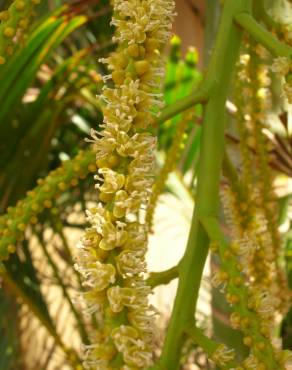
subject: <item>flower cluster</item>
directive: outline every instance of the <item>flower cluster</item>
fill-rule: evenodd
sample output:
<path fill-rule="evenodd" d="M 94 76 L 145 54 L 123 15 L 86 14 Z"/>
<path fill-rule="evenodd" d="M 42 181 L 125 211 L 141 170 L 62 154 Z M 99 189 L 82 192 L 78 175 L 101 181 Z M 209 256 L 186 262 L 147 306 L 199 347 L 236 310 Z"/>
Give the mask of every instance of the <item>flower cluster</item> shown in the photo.
<path fill-rule="evenodd" d="M 220 344 L 214 352 L 213 351 L 212 357 L 211 357 L 215 364 L 221 367 L 225 366 L 227 363 L 235 359 L 235 351 L 232 349 L 230 349 L 223 344 Z"/>
<path fill-rule="evenodd" d="M 96 156 L 96 164 L 99 169 L 96 178 L 100 203 L 87 211 L 87 218 L 90 224 L 80 244 L 77 268 L 83 276 L 86 290 L 84 294 L 88 312 L 98 314 L 100 327 L 93 344 L 85 347 L 85 355 L 84 368 L 89 369 L 120 369 L 127 370 L 144 369 L 152 365 L 153 317 L 156 311 L 148 304 L 148 295 L 152 292 L 143 279 L 146 268 L 145 256 L 148 230 L 145 218 L 153 183 L 153 170 L 156 139 L 152 133 L 155 112 L 162 106 L 160 88 L 164 74 L 164 69 L 160 52 L 170 36 L 172 18 L 174 14 L 174 5 L 172 0 L 113 0 L 114 14 L 112 23 L 116 28 L 115 40 L 119 43 L 118 49 L 107 58 L 100 60 L 108 65 L 111 74 L 104 76 L 104 81 L 111 81 L 111 86 L 105 86 L 101 97 L 104 119 L 101 131 L 92 131 L 92 140 Z"/>

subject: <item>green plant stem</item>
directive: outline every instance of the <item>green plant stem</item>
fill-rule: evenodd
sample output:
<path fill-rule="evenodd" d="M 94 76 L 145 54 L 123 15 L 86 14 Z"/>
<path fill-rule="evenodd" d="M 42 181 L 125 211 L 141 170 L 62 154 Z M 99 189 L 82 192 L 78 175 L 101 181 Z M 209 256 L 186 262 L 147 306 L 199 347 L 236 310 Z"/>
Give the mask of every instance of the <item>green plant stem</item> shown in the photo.
<path fill-rule="evenodd" d="M 204 104 L 207 102 L 211 91 L 213 82 L 208 83 L 205 81 L 201 87 L 193 93 L 179 100 L 174 104 L 172 104 L 163 109 L 161 113 L 156 120 L 156 124 L 158 125 L 180 113 L 200 103 Z"/>
<path fill-rule="evenodd" d="M 239 53 L 242 31 L 234 25 L 234 16 L 240 12 L 250 11 L 251 2 L 247 0 L 226 0 L 224 6 L 221 20 L 214 49 L 207 72 L 205 83 L 214 82 L 209 99 L 205 106 L 198 176 L 197 197 L 196 206 L 194 211 L 191 229 L 185 254 L 179 269 L 179 282 L 173 310 L 160 360 L 153 369 L 175 370 L 179 368 L 180 353 L 185 339 L 185 330 L 192 319 L 196 308 L 203 270 L 208 252 L 209 239 L 203 227 L 199 221 L 201 215 L 208 215 L 217 216 L 219 200 L 219 183 L 224 150 L 224 134 L 226 118 L 226 112 L 225 108 L 234 67 Z"/>
<path fill-rule="evenodd" d="M 173 280 L 178 277 L 178 265 L 175 266 L 167 270 L 159 272 L 152 272 L 147 280 L 147 284 L 152 288 L 153 288 L 160 285 L 165 285 L 172 281 Z"/>
<path fill-rule="evenodd" d="M 237 24 L 251 35 L 253 39 L 267 48 L 274 56 L 278 57 L 282 56 L 283 57 L 288 57 L 288 58 L 292 56 L 292 48 L 282 43 L 267 30 L 263 27 L 249 14 L 245 12 L 236 15 L 234 19 Z"/>

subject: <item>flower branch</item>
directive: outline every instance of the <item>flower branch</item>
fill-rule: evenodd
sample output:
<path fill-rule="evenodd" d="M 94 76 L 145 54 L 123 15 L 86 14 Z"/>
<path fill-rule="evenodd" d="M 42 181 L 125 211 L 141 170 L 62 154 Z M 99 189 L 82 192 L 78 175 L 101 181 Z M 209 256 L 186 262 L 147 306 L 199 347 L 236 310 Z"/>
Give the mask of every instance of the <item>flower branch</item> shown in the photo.
<path fill-rule="evenodd" d="M 147 284 L 152 288 L 154 288 L 157 286 L 162 285 L 166 285 L 170 282 L 178 277 L 178 265 L 164 271 L 158 272 L 151 272 L 147 280 Z"/>
<path fill-rule="evenodd" d="M 196 91 L 189 95 L 179 100 L 175 103 L 170 105 L 163 109 L 156 119 L 155 123 L 158 125 L 171 118 L 188 109 L 193 107 L 198 104 L 204 104 L 207 102 L 211 92 L 213 83 L 211 83 L 208 81 L 203 81 L 200 87 Z"/>
<path fill-rule="evenodd" d="M 281 42 L 255 20 L 251 14 L 244 12 L 237 14 L 234 18 L 235 22 L 244 30 L 248 32 L 253 38 L 253 39 L 267 48 L 274 56 L 291 58 L 292 54 L 292 48 L 286 45 Z"/>

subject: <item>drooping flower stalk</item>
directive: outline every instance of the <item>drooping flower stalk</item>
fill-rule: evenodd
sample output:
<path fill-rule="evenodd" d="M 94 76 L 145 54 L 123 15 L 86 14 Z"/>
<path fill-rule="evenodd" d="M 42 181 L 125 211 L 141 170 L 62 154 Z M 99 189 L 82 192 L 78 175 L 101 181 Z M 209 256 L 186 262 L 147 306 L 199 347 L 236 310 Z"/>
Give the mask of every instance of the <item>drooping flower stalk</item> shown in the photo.
<path fill-rule="evenodd" d="M 50 172 L 46 178 L 37 180 L 38 186 L 26 193 L 26 198 L 17 202 L 16 206 L 12 207 L 8 207 L 6 215 L 0 215 L 0 261 L 9 259 L 9 253 L 15 253 L 17 244 L 23 240 L 25 232 L 30 225 L 34 225 L 38 223 L 38 216 L 46 209 L 51 209 L 54 205 L 54 201 L 56 201 L 65 190 L 72 188 L 78 185 L 79 179 L 83 179 L 91 172 L 95 172 L 96 168 L 94 154 L 91 150 L 86 151 L 81 151 L 71 160 L 66 161 L 57 169 Z"/>
<path fill-rule="evenodd" d="M 269 74 L 271 59 L 267 51 L 258 45 L 252 48 L 250 44 L 245 44 L 246 49 L 244 54 L 242 54 L 238 68 L 238 78 L 236 82 L 235 100 L 237 107 L 237 120 L 240 138 L 241 172 L 240 180 L 242 189 L 241 194 L 236 193 L 227 188 L 224 192 L 223 200 L 228 223 L 231 228 L 233 240 L 237 240 L 242 253 L 241 259 L 245 267 L 245 275 L 249 285 L 254 289 L 255 294 L 261 291 L 268 292 L 273 299 L 274 309 L 282 312 L 286 310 L 290 301 L 286 280 L 278 262 L 281 254 L 281 242 L 277 226 L 276 210 L 277 206 L 274 201 L 273 186 L 273 176 L 269 164 L 270 157 L 267 139 L 263 131 L 267 126 L 268 119 L 267 115 L 271 107 L 270 88 L 270 78 Z M 275 316 L 271 311 L 270 325 L 271 329 Z"/>
<path fill-rule="evenodd" d="M 93 345 L 86 346 L 84 365 L 86 369 L 144 369 L 151 365 L 153 345 L 153 317 L 155 312 L 148 302 L 148 295 L 152 292 L 143 279 L 146 269 L 145 254 L 147 247 L 147 224 L 144 219 L 150 196 L 153 182 L 153 168 L 156 139 L 153 133 L 154 116 L 162 105 L 160 89 L 164 74 L 164 69 L 161 51 L 170 36 L 171 22 L 174 12 L 173 0 L 113 0 L 114 12 L 112 23 L 116 28 L 115 40 L 119 45 L 118 50 L 102 61 L 106 63 L 111 73 L 103 79 L 114 82 L 112 87 L 104 87 L 101 99 L 103 106 L 104 121 L 101 131 L 93 131 L 92 135 L 97 161 L 98 173 L 96 177 L 100 203 L 86 212 L 90 226 L 86 231 L 79 248 L 78 269 L 84 277 L 84 284 L 88 289 L 84 296 L 88 306 L 88 312 L 97 312 L 101 326 L 93 339 Z"/>
<path fill-rule="evenodd" d="M 273 176 L 269 166 L 269 151 L 267 139 L 264 134 L 267 123 L 267 115 L 270 109 L 270 80 L 269 75 L 271 58 L 262 47 L 246 45 L 247 49 L 241 57 L 237 72 L 237 77 L 235 95 L 235 101 L 237 108 L 237 120 L 240 138 L 241 173 L 239 175 L 240 192 L 228 186 L 224 188 L 222 198 L 226 221 L 230 229 L 230 245 L 221 256 L 222 263 L 221 270 L 217 271 L 212 279 L 213 284 L 227 292 L 226 299 L 233 307 L 233 312 L 230 318 L 231 324 L 234 329 L 240 329 L 244 334 L 243 343 L 251 349 L 248 357 L 243 363 L 245 369 L 285 368 L 285 353 L 272 345 L 272 338 L 275 327 L 276 312 L 285 312 L 289 303 L 290 296 L 284 275 L 278 263 L 281 252 L 281 242 L 277 227 L 276 206 L 273 200 L 274 196 L 272 189 Z M 230 292 L 232 283 L 239 289 L 238 293 Z M 224 259 L 229 259 L 229 269 L 224 268 Z M 231 259 L 235 262 L 233 268 L 238 277 L 233 276 Z M 271 362 L 266 360 L 263 355 L 270 356 Z M 257 329 L 253 326 L 257 320 Z"/>
<path fill-rule="evenodd" d="M 221 265 L 220 270 L 214 274 L 212 281 L 216 287 L 220 287 L 225 294 L 226 300 L 232 308 L 233 312 L 230 317 L 231 326 L 237 330 L 241 330 L 244 335 L 243 342 L 249 349 L 249 356 L 235 369 L 277 369 L 286 370 L 287 360 L 286 352 L 281 350 L 273 345 L 271 341 L 270 324 L 270 313 L 274 313 L 273 308 L 273 300 L 271 300 L 269 295 L 264 292 L 256 294 L 253 288 L 245 281 L 244 274 L 244 265 L 240 262 L 241 252 L 238 247 L 238 244 L 233 242 L 230 243 L 226 242 L 224 234 L 220 231 L 220 224 L 217 223 L 215 230 L 211 224 L 212 231 L 215 231 L 214 235 L 216 239 L 213 239 L 210 248 L 213 253 L 217 253 L 220 257 Z M 219 351 L 213 360 L 223 368 L 231 368 L 229 367 L 222 367 L 233 358 L 221 357 L 222 352 Z M 227 354 L 232 355 L 232 351 L 227 349 Z M 218 354 L 221 363 L 218 363 Z"/>

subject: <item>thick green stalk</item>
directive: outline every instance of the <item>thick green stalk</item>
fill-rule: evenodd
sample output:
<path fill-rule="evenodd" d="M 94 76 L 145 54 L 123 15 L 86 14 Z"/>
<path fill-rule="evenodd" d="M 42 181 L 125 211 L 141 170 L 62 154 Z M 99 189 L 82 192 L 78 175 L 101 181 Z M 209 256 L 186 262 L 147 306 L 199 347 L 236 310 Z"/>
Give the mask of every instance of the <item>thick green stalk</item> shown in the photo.
<path fill-rule="evenodd" d="M 199 168 L 198 177 L 197 200 L 187 247 L 179 271 L 179 284 L 166 338 L 158 368 L 170 370 L 178 369 L 181 349 L 185 338 L 184 330 L 188 327 L 188 323 L 192 320 L 196 307 L 203 270 L 208 252 L 209 239 L 199 220 L 201 216 L 208 215 L 217 216 L 219 199 L 219 183 L 224 150 L 224 135 L 226 116 L 226 111 L 225 107 L 234 68 L 240 49 L 242 31 L 236 27 L 233 21 L 237 13 L 250 10 L 250 0 L 226 0 L 213 53 L 210 62 L 206 77 L 207 85 L 214 82 L 209 99 L 205 107 Z"/>

